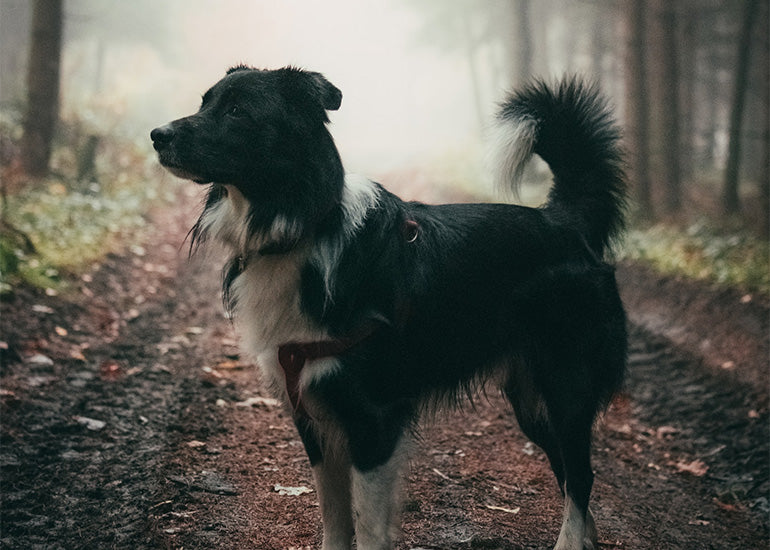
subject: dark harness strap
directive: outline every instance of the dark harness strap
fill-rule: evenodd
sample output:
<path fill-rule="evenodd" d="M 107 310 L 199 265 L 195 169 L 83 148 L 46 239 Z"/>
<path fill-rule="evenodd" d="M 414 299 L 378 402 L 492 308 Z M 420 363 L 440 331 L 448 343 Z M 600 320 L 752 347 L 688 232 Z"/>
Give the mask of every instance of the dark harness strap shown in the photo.
<path fill-rule="evenodd" d="M 367 338 L 373 334 L 375 328 L 371 326 L 361 331 L 356 337 L 343 339 L 312 342 L 291 342 L 280 345 L 278 351 L 278 357 L 279 363 L 284 373 L 287 392 L 295 414 L 302 416 L 307 416 L 301 401 L 299 382 L 302 370 L 308 361 L 339 356 Z M 415 242 L 419 233 L 419 224 L 414 220 L 406 219 L 402 227 L 402 235 L 406 242 L 411 243 Z M 260 250 L 260 254 L 276 253 L 272 250 Z M 242 262 L 237 262 L 238 266 L 242 268 Z"/>
<path fill-rule="evenodd" d="M 278 350 L 278 360 L 284 372 L 287 392 L 294 411 L 302 417 L 306 414 L 300 400 L 300 393 L 299 382 L 301 373 L 307 361 L 338 356 L 352 347 L 357 342 L 349 340 L 331 340 L 305 343 L 292 342 L 281 345 Z"/>

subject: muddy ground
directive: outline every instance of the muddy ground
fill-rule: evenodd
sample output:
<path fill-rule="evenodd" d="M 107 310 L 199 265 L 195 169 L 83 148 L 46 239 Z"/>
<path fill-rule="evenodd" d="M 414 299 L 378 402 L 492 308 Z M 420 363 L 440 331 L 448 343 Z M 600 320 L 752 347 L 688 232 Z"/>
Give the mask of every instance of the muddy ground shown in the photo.
<path fill-rule="evenodd" d="M 320 547 L 320 518 L 310 470 L 292 423 L 261 389 L 256 368 L 239 356 L 230 322 L 223 315 L 219 299 L 219 268 L 215 259 L 187 260 L 183 239 L 196 214 L 196 201 L 185 198 L 175 210 L 155 216 L 152 238 L 110 257 L 73 282 L 72 290 L 57 297 L 22 287 L 2 301 L 1 331 L 0 416 L 0 547 L 11 549 L 197 549 L 220 548 L 296 549 Z M 597 424 L 594 457 L 596 476 L 593 505 L 603 549 L 767 549 L 770 484 L 768 477 L 768 305 L 766 299 L 659 276 L 639 266 L 622 265 L 618 274 L 631 323 L 631 352 L 627 387 Z M 493 392 L 470 409 L 449 413 L 423 430 L 406 486 L 400 549 L 549 549 L 555 541 L 561 517 L 559 494 L 542 453 L 527 442 L 501 398 Z"/>

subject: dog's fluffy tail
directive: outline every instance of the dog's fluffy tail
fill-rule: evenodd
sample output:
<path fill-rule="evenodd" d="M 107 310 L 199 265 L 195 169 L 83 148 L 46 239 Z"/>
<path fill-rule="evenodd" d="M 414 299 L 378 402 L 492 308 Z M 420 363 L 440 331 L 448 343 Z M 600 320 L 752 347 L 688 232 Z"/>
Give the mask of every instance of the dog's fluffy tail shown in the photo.
<path fill-rule="evenodd" d="M 508 97 L 502 104 L 497 116 L 497 157 L 498 183 L 506 188 L 516 189 L 526 163 L 533 153 L 538 154 L 549 166 L 555 178 L 544 210 L 557 222 L 577 224 L 592 249 L 601 257 L 610 243 L 623 230 L 627 190 L 619 130 L 605 100 L 596 87 L 572 78 L 561 82 L 552 87 L 539 80 Z"/>

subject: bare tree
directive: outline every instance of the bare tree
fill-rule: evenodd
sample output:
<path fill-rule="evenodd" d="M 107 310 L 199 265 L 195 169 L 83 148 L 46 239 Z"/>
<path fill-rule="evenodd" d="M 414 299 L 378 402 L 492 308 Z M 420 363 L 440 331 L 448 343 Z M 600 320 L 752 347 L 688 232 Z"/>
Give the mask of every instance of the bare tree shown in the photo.
<path fill-rule="evenodd" d="M 24 0 L 1 0 L 0 5 L 0 100 L 4 105 L 16 103 L 25 95 L 23 87 L 26 62 L 29 23 L 31 12 L 29 4 Z"/>
<path fill-rule="evenodd" d="M 58 117 L 60 78 L 60 65 L 63 19 L 62 0 L 35 0 L 33 6 L 30 53 L 27 75 L 28 97 L 21 151 L 22 164 L 27 174 L 37 177 L 47 174 L 54 132 Z"/>
<path fill-rule="evenodd" d="M 644 43 L 646 23 L 646 2 L 642 0 L 625 0 L 624 13 L 624 30 L 626 41 L 625 78 L 626 101 L 625 106 L 628 148 L 630 152 L 631 173 L 635 184 L 634 188 L 640 216 L 647 218 L 654 218 L 649 170 L 649 114 L 647 80 L 647 72 Z"/>
<path fill-rule="evenodd" d="M 770 27 L 770 2 L 763 0 L 761 7 L 759 19 L 760 23 L 759 33 L 761 47 L 759 59 L 760 73 L 759 83 L 760 95 L 760 114 L 762 118 L 761 131 L 761 145 L 762 149 L 759 179 L 759 185 L 761 205 L 760 211 L 762 215 L 760 229 L 765 237 L 770 236 L 770 33 L 768 27 Z"/>
<path fill-rule="evenodd" d="M 733 99 L 731 108 L 729 138 L 728 154 L 723 187 L 723 208 L 728 213 L 737 213 L 740 209 L 740 202 L 738 190 L 744 106 L 745 107 L 748 84 L 749 62 L 752 38 L 752 26 L 757 17 L 759 4 L 758 0 L 747 0 L 744 9 L 743 20 L 739 36 L 738 53 L 734 76 Z"/>
<path fill-rule="evenodd" d="M 669 213 L 677 211 L 681 208 L 682 196 L 681 181 L 679 165 L 680 135 L 679 74 L 676 33 L 676 11 L 674 3 L 669 0 L 650 0 L 649 4 L 653 14 L 650 36 L 654 62 L 650 68 L 652 73 L 656 73 L 651 80 L 656 89 L 654 95 L 654 101 L 660 106 L 655 138 L 659 146 L 658 176 L 664 188 L 664 208 Z"/>
<path fill-rule="evenodd" d="M 518 79 L 519 83 L 524 82 L 531 77 L 533 70 L 533 50 L 531 28 L 531 11 L 530 0 L 517 0 L 510 5 L 516 13 L 517 23 L 516 34 L 518 45 L 516 58 L 517 64 Z"/>
<path fill-rule="evenodd" d="M 692 178 L 694 171 L 694 164 L 693 155 L 695 104 L 694 100 L 696 77 L 696 57 L 698 48 L 696 42 L 697 9 L 694 2 L 679 2 L 678 17 L 680 22 L 679 29 L 680 59 L 681 67 L 679 83 L 681 125 L 680 130 L 680 176 L 685 183 Z"/>

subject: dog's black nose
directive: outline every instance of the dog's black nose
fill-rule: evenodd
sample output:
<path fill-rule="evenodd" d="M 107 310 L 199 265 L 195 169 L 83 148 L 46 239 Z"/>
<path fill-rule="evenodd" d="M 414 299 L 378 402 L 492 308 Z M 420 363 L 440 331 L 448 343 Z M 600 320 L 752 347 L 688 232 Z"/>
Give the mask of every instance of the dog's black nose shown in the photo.
<path fill-rule="evenodd" d="M 174 136 L 174 129 L 170 124 L 166 124 L 151 131 L 150 137 L 153 142 L 153 146 L 157 151 L 161 149 L 172 141 Z"/>

